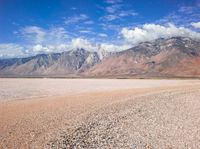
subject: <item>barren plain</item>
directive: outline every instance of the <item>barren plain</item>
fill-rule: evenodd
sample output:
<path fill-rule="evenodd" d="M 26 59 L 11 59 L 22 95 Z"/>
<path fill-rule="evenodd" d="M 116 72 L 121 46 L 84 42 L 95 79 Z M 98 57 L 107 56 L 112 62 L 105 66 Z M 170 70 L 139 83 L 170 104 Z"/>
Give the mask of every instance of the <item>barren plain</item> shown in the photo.
<path fill-rule="evenodd" d="M 195 149 L 200 148 L 200 80 L 156 80 L 112 79 L 1 79 L 0 81 L 0 148 L 90 148 L 108 148 L 159 149 L 169 149 L 173 148 L 184 149 Z"/>

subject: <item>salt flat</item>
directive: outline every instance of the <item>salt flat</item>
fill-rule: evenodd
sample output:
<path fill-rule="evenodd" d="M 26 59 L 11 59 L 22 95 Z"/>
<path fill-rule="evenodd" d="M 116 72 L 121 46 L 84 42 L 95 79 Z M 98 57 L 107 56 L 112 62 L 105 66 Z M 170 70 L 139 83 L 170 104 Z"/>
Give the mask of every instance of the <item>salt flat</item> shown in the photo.
<path fill-rule="evenodd" d="M 122 148 L 149 149 L 160 148 L 164 149 L 175 148 L 182 149 L 195 148 L 200 148 L 200 80 L 127 80 L 121 79 L 117 80 L 113 79 L 0 79 L 0 91 L 1 95 L 0 110 L 0 148 Z"/>
<path fill-rule="evenodd" d="M 100 91 L 117 90 L 126 89 L 149 88 L 160 87 L 186 85 L 192 85 L 199 84 L 200 82 L 196 80 L 150 80 L 152 79 L 147 80 L 121 79 L 11 79 L 1 78 L 0 81 L 0 101 L 4 100 L 23 99 L 27 99 L 36 97 L 55 96 L 69 95 L 87 92 Z"/>

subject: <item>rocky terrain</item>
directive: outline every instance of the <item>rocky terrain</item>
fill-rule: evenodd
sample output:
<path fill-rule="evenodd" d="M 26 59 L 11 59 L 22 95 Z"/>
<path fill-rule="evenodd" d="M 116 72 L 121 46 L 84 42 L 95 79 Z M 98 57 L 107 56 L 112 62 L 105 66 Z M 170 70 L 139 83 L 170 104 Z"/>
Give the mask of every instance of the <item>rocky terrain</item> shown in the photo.
<path fill-rule="evenodd" d="M 67 131 L 62 133 L 57 139 L 50 144 L 51 148 L 118 148 L 151 149 L 159 148 L 166 149 L 176 149 L 200 148 L 200 134 L 199 130 L 200 121 L 199 114 L 200 110 L 199 98 L 200 94 L 199 89 L 189 89 L 185 90 L 168 91 L 146 95 L 145 94 L 138 97 L 131 96 L 123 100 L 101 108 L 94 112 L 89 114 L 80 124 L 78 123 Z"/>
<path fill-rule="evenodd" d="M 0 101 L 0 148 L 50 148 L 54 149 L 61 148 L 115 148 L 152 149 L 158 148 L 167 149 L 171 148 L 184 149 L 193 149 L 200 148 L 200 81 L 198 80 L 102 80 L 82 80 L 76 79 L 77 83 L 72 86 L 73 80 L 65 82 L 63 79 L 31 79 L 28 81 L 21 79 L 17 79 L 11 81 L 4 79 L 4 85 L 0 86 L 1 92 L 12 86 L 12 92 Z M 43 83 L 52 91 L 58 92 L 59 88 L 65 88 L 68 90 L 71 86 L 73 93 L 63 92 L 58 95 L 50 94 L 43 97 L 39 94 L 33 98 L 27 98 L 32 95 L 37 91 L 36 89 L 37 83 L 41 84 Z M 15 94 L 19 92 L 26 94 L 19 99 L 9 100 Z M 103 86 L 110 86 L 102 90 L 97 90 Z M 81 88 L 86 88 L 85 92 L 80 92 Z M 26 92 L 24 92 L 22 86 L 26 86 Z M 45 89 L 43 84 L 40 89 Z M 43 91 L 47 92 L 48 89 Z M 58 87 L 62 84 L 62 87 Z"/>
<path fill-rule="evenodd" d="M 128 76 L 151 77 L 200 77 L 200 70 L 198 69 L 198 65 L 200 61 L 200 42 L 193 40 L 189 38 L 175 37 L 168 39 L 159 39 L 154 42 L 149 42 L 141 43 L 137 46 L 132 48 L 112 55 L 112 56 L 105 59 L 100 63 L 96 65 L 90 69 L 88 74 L 92 74 L 96 76 Z"/>
<path fill-rule="evenodd" d="M 153 42 L 144 42 L 130 49 L 125 50 L 120 52 L 110 53 L 103 51 L 87 51 L 87 49 L 77 49 L 55 54 L 42 54 L 31 57 L 26 58 L 22 58 L 6 59 L 0 60 L 0 75 L 4 77 L 15 76 L 17 77 L 22 76 L 43 76 L 66 77 L 123 77 L 143 77 L 147 78 L 152 77 L 200 77 L 200 71 L 199 67 L 200 59 L 200 42 L 194 40 L 190 38 L 178 37 L 175 37 L 167 39 L 158 39 Z"/>
<path fill-rule="evenodd" d="M 76 49 L 78 50 L 74 50 L 61 53 L 53 54 L 55 53 L 49 54 L 42 54 L 27 58 L 11 59 L 6 59 L 0 60 L 0 74 L 4 75 L 23 76 L 38 76 L 47 75 L 45 76 L 52 75 L 62 75 L 66 74 L 70 75 L 71 74 L 76 75 L 76 73 L 80 73 L 83 71 L 88 69 L 100 61 L 100 59 L 99 55 L 95 52 L 89 52 L 83 49 Z"/>

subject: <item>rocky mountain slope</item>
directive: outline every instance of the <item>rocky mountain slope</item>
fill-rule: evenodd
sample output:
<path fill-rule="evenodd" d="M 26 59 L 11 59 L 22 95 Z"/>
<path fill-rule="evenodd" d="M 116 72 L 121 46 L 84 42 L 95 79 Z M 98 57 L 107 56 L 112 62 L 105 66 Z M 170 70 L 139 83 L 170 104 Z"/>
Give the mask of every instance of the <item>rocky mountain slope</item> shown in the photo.
<path fill-rule="evenodd" d="M 12 59 L 8 59 L 0 60 L 0 74 L 4 76 L 8 75 L 25 76 L 33 76 L 50 75 L 54 76 L 59 75 L 76 75 L 81 73 L 85 71 L 96 64 L 96 63 L 100 62 L 100 58 L 97 52 L 90 52 L 83 49 L 76 49 L 78 50 L 73 50 L 61 53 L 43 54 L 42 54 L 27 58 Z"/>
<path fill-rule="evenodd" d="M 147 42 L 141 43 L 135 47 L 112 55 L 111 57 L 105 59 L 100 63 L 95 66 L 89 70 L 88 74 L 96 76 L 124 76 L 129 77 L 127 76 L 150 77 L 200 77 L 200 42 L 191 39 L 189 38 L 176 37 L 168 39 L 159 39 L 154 42 Z"/>
<path fill-rule="evenodd" d="M 177 37 L 166 39 L 159 39 L 153 42 L 144 42 L 130 49 L 116 53 L 108 54 L 109 56 L 103 58 L 100 54 L 96 52 L 92 52 L 82 49 L 73 50 L 61 53 L 49 54 L 42 54 L 35 56 L 27 58 L 11 59 L 0 60 L 0 75 L 3 76 L 15 75 L 18 76 L 39 76 L 43 75 L 48 76 L 60 76 L 58 75 L 67 76 L 108 77 L 200 77 L 200 41 L 196 41 L 189 38 Z"/>

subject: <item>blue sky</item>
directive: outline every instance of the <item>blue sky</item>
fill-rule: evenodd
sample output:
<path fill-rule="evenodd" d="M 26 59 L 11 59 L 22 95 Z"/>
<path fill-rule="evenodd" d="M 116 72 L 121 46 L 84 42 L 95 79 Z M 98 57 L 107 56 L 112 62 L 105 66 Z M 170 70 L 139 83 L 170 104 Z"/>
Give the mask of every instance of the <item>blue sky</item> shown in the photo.
<path fill-rule="evenodd" d="M 45 52 L 58 52 L 76 48 L 85 48 L 89 50 L 97 50 L 101 49 L 106 50 L 123 50 L 143 41 L 149 41 L 158 38 L 163 37 L 165 38 L 179 35 L 199 39 L 200 17 L 200 0 L 116 0 L 0 0 L 0 57 L 20 57 L 32 55 Z"/>

